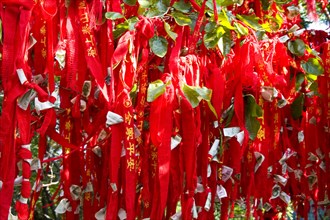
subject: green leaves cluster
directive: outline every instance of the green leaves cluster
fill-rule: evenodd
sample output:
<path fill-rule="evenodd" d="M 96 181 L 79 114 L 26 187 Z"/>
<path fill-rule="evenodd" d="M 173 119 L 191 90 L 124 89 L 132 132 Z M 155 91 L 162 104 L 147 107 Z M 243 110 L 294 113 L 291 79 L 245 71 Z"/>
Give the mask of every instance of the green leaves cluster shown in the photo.
<path fill-rule="evenodd" d="M 253 140 L 255 139 L 260 128 L 260 123 L 257 118 L 262 116 L 263 112 L 262 113 L 262 108 L 257 104 L 255 98 L 251 95 L 249 94 L 244 96 L 245 110 L 245 126 L 249 133 L 249 137 L 252 141 Z"/>

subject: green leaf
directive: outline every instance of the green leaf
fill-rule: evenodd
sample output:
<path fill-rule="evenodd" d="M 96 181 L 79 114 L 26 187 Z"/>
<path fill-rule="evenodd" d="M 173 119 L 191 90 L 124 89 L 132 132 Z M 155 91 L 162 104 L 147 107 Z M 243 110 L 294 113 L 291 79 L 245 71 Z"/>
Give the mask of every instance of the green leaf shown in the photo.
<path fill-rule="evenodd" d="M 176 40 L 177 36 L 177 34 L 176 33 L 171 31 L 171 29 L 170 25 L 166 22 L 164 22 L 164 28 L 169 37 L 174 41 Z"/>
<path fill-rule="evenodd" d="M 205 34 L 203 37 L 204 44 L 207 49 L 215 48 L 217 46 L 220 39 L 223 34 L 225 34 L 225 30 L 220 26 L 219 27 L 212 29 L 214 30 L 210 32 Z"/>
<path fill-rule="evenodd" d="M 124 0 L 124 3 L 130 6 L 135 6 L 136 2 L 136 0 Z"/>
<path fill-rule="evenodd" d="M 235 28 L 236 27 L 237 31 L 240 35 L 244 35 L 242 36 L 248 35 L 248 28 L 245 27 L 239 23 L 234 23 Z"/>
<path fill-rule="evenodd" d="M 157 1 L 156 3 L 152 4 L 150 8 L 146 12 L 146 16 L 149 17 L 157 17 L 162 16 L 166 14 L 169 8 L 163 1 Z"/>
<path fill-rule="evenodd" d="M 297 39 L 293 41 L 289 41 L 288 46 L 289 51 L 293 54 L 297 55 L 298 56 L 303 56 L 305 53 L 306 47 L 304 42 L 300 39 Z"/>
<path fill-rule="evenodd" d="M 113 32 L 113 34 L 115 39 L 119 38 L 122 34 L 128 30 L 133 30 L 135 25 L 138 21 L 139 20 L 138 17 L 132 17 L 126 20 L 125 21 L 125 22 L 118 24 Z"/>
<path fill-rule="evenodd" d="M 182 89 L 185 96 L 192 106 L 194 108 L 198 106 L 200 101 L 201 101 L 201 100 L 198 93 L 194 88 L 194 87 L 186 85 L 187 84 L 184 84 Z"/>
<path fill-rule="evenodd" d="M 305 79 L 305 75 L 302 73 L 298 73 L 296 76 L 296 80 L 295 87 L 296 91 L 298 91 L 301 85 L 304 81 Z"/>
<path fill-rule="evenodd" d="M 214 22 L 210 22 L 206 24 L 204 30 L 206 33 L 212 32 L 216 27 L 216 23 Z"/>
<path fill-rule="evenodd" d="M 262 26 L 258 23 L 259 18 L 254 15 L 238 15 L 240 14 L 236 15 L 237 18 L 247 25 L 256 30 L 260 30 L 259 31 L 263 30 Z"/>
<path fill-rule="evenodd" d="M 115 12 L 106 12 L 105 14 L 105 18 L 110 20 L 114 20 L 122 18 L 124 18 L 124 17 L 121 13 Z"/>
<path fill-rule="evenodd" d="M 305 72 L 309 74 L 318 76 L 319 75 L 323 74 L 324 70 L 324 69 L 320 63 L 316 58 L 309 58 L 307 62 L 301 62 L 301 66 L 304 70 Z"/>
<path fill-rule="evenodd" d="M 271 2 L 268 0 L 261 0 L 262 4 L 262 9 L 266 11 L 267 10 L 269 9 Z"/>
<path fill-rule="evenodd" d="M 226 32 L 226 33 L 221 36 L 219 41 L 218 42 L 218 46 L 222 54 L 226 57 L 226 55 L 230 53 L 232 42 L 231 38 L 231 34 L 229 30 L 227 31 Z"/>
<path fill-rule="evenodd" d="M 168 43 L 166 39 L 164 37 L 160 36 L 153 36 L 149 41 L 149 43 L 150 47 L 154 54 L 161 58 L 165 56 L 167 52 Z"/>
<path fill-rule="evenodd" d="M 225 10 L 222 10 L 220 14 L 219 13 L 219 17 L 220 25 L 221 25 L 226 28 L 230 30 L 235 30 L 235 26 L 234 28 L 231 24 L 231 21 L 229 19 Z"/>
<path fill-rule="evenodd" d="M 205 87 L 190 86 L 184 83 L 182 89 L 185 96 L 191 104 L 193 108 L 197 107 L 200 101 L 203 100 L 210 102 L 211 100 L 212 94 L 212 90 Z M 212 107 L 216 116 L 215 110 L 211 104 L 212 103 L 208 103 L 209 106 L 212 112 Z"/>
<path fill-rule="evenodd" d="M 193 22 L 192 21 L 188 15 L 182 14 L 184 13 L 174 11 L 174 12 L 171 13 L 171 15 L 175 20 L 175 21 L 178 25 L 183 26 L 189 25 Z"/>
<path fill-rule="evenodd" d="M 255 98 L 251 95 L 246 95 L 244 96 L 245 108 L 245 126 L 249 133 L 249 137 L 252 141 L 253 140 L 257 137 L 257 134 L 260 128 L 260 123 L 257 119 L 257 117 L 261 117 L 262 115 L 262 109 L 256 102 Z"/>
<path fill-rule="evenodd" d="M 151 1 L 147 0 L 138 0 L 139 5 L 143 8 L 147 8 L 153 3 Z"/>
<path fill-rule="evenodd" d="M 294 120 L 296 120 L 300 118 L 302 114 L 304 102 L 304 94 L 300 94 L 292 103 L 290 107 L 291 113 L 292 116 Z"/>
<path fill-rule="evenodd" d="M 148 102 L 152 102 L 165 92 L 166 88 L 166 86 L 171 82 L 169 82 L 165 84 L 164 85 L 163 81 L 158 79 L 158 80 L 151 82 L 148 87 L 147 92 L 147 100 Z"/>
<path fill-rule="evenodd" d="M 187 2 L 183 1 L 185 0 L 181 0 L 177 2 L 176 1 L 173 5 L 173 9 L 174 8 L 179 11 L 184 13 L 188 13 L 190 11 L 191 7 L 191 5 Z"/>

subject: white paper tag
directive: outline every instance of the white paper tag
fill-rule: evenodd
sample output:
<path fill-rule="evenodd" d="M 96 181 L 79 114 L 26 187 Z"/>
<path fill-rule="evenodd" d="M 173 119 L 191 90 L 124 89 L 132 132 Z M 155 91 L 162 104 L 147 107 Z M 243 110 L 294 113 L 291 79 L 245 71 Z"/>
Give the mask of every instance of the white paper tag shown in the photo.
<path fill-rule="evenodd" d="M 285 186 L 288 180 L 286 180 L 288 179 L 280 175 L 275 174 L 274 177 L 275 182 L 277 182 L 283 185 L 284 186 Z"/>
<path fill-rule="evenodd" d="M 66 58 L 65 60 L 66 55 L 66 51 L 62 49 L 58 49 L 55 54 L 55 58 L 58 62 L 61 69 L 64 69 L 66 62 L 65 63 Z"/>
<path fill-rule="evenodd" d="M 207 177 L 209 178 L 210 177 L 212 172 L 211 167 L 212 166 L 208 165 L 207 170 Z"/>
<path fill-rule="evenodd" d="M 210 191 L 207 196 L 207 197 L 204 207 L 205 210 L 208 211 L 210 210 L 211 204 L 212 195 Z"/>
<path fill-rule="evenodd" d="M 291 197 L 289 195 L 282 191 L 280 194 L 280 198 L 287 204 L 289 204 L 290 200 L 291 202 Z"/>
<path fill-rule="evenodd" d="M 122 146 L 121 157 L 124 157 L 126 155 L 126 151 L 124 147 L 125 146 Z"/>
<path fill-rule="evenodd" d="M 111 189 L 112 187 L 113 192 L 116 192 L 117 191 L 117 187 L 116 183 L 110 183 Z"/>
<path fill-rule="evenodd" d="M 214 143 L 213 143 L 211 148 L 208 153 L 212 156 L 212 158 L 217 154 L 218 150 L 218 148 L 220 141 L 219 139 L 215 139 Z"/>
<path fill-rule="evenodd" d="M 54 107 L 54 104 L 48 101 L 44 102 L 40 102 L 37 96 L 35 99 L 35 107 L 38 114 L 39 114 L 40 111 L 52 108 Z"/>
<path fill-rule="evenodd" d="M 318 160 L 318 157 L 314 154 L 311 152 L 309 152 L 308 155 L 309 155 L 308 160 L 315 162 Z"/>
<path fill-rule="evenodd" d="M 270 199 L 274 199 L 279 197 L 280 196 L 281 188 L 280 186 L 276 184 L 272 189 L 272 194 Z"/>
<path fill-rule="evenodd" d="M 26 110 L 27 110 L 28 107 L 31 101 L 35 98 L 37 93 L 32 89 L 31 89 L 27 91 L 24 95 L 20 97 L 18 101 L 18 105 L 21 109 Z"/>
<path fill-rule="evenodd" d="M 102 208 L 97 212 L 95 214 L 95 218 L 98 220 L 105 220 L 106 214 L 106 208 Z"/>
<path fill-rule="evenodd" d="M 182 212 L 180 211 L 176 213 L 169 218 L 172 220 L 181 220 Z"/>
<path fill-rule="evenodd" d="M 94 153 L 99 157 L 101 158 L 102 156 L 102 150 L 101 149 L 98 145 L 96 146 L 92 149 L 93 153 Z"/>
<path fill-rule="evenodd" d="M 239 144 L 242 146 L 244 138 L 244 131 L 243 131 L 239 132 L 239 133 L 235 135 Z"/>
<path fill-rule="evenodd" d="M 229 128 L 224 128 L 223 131 L 224 136 L 227 137 L 233 137 L 239 133 L 240 132 L 240 128 L 238 127 L 227 127 Z"/>
<path fill-rule="evenodd" d="M 23 85 L 27 80 L 27 79 L 23 70 L 24 69 L 17 69 L 16 71 L 21 84 Z"/>
<path fill-rule="evenodd" d="M 196 219 L 198 218 L 198 214 L 196 204 L 194 199 L 193 203 L 192 212 L 192 216 L 195 220 Z"/>
<path fill-rule="evenodd" d="M 296 154 L 296 152 L 292 150 L 289 148 L 285 151 L 285 152 L 281 159 L 280 158 L 279 162 L 281 165 L 292 156 Z"/>
<path fill-rule="evenodd" d="M 34 158 L 34 160 L 33 158 L 30 166 L 31 171 L 35 171 L 41 168 L 41 164 L 39 159 L 38 158 Z"/>
<path fill-rule="evenodd" d="M 299 131 L 298 134 L 298 139 L 299 143 L 303 142 L 304 140 L 304 132 L 303 131 Z"/>
<path fill-rule="evenodd" d="M 82 190 L 80 186 L 76 185 L 75 186 L 74 184 L 70 186 L 70 193 L 73 200 L 79 200 L 82 192 Z"/>
<path fill-rule="evenodd" d="M 123 220 L 127 218 L 127 215 L 125 210 L 121 208 L 120 210 L 119 208 L 118 215 L 118 216 L 120 220 Z"/>
<path fill-rule="evenodd" d="M 3 181 L 0 180 L 0 191 L 2 189 L 3 185 Z"/>
<path fill-rule="evenodd" d="M 21 184 L 23 181 L 23 177 L 21 176 L 17 176 L 14 181 L 14 185 L 16 186 Z"/>
<path fill-rule="evenodd" d="M 225 189 L 222 185 L 217 185 L 217 195 L 219 199 L 227 197 L 227 193 Z"/>
<path fill-rule="evenodd" d="M 222 168 L 222 181 L 226 182 L 231 176 L 233 172 L 233 169 L 227 166 L 223 165 Z"/>
<path fill-rule="evenodd" d="M 197 182 L 196 193 L 199 193 L 204 192 L 204 186 L 202 184 L 198 183 Z"/>
<path fill-rule="evenodd" d="M 271 207 L 272 208 L 271 204 L 270 204 L 266 202 L 263 207 L 264 207 L 264 208 L 266 212 L 270 211 Z"/>
<path fill-rule="evenodd" d="M 72 206 L 71 208 L 70 203 L 68 199 L 66 198 L 65 198 L 61 200 L 55 210 L 55 212 L 59 214 L 63 214 L 67 211 L 72 211 Z"/>
<path fill-rule="evenodd" d="M 282 43 L 284 43 L 290 39 L 288 35 L 284 35 L 284 36 L 279 37 L 279 41 Z"/>
<path fill-rule="evenodd" d="M 303 173 L 302 170 L 294 170 L 293 172 L 294 174 L 294 176 L 299 182 L 301 178 Z"/>
<path fill-rule="evenodd" d="M 175 149 L 181 142 L 182 138 L 180 135 L 176 135 L 175 137 L 171 137 L 171 150 Z"/>
<path fill-rule="evenodd" d="M 119 115 L 113 112 L 109 111 L 108 112 L 106 118 L 106 125 L 112 125 L 116 124 L 121 123 L 124 121 L 122 116 Z"/>
<path fill-rule="evenodd" d="M 259 152 L 254 152 L 254 155 L 256 159 L 256 163 L 255 165 L 254 172 L 256 172 L 261 165 L 265 159 L 264 155 Z"/>
<path fill-rule="evenodd" d="M 93 186 L 91 182 L 87 182 L 86 186 L 84 190 L 85 193 L 93 192 Z"/>
<path fill-rule="evenodd" d="M 82 96 L 88 98 L 91 92 L 91 86 L 92 88 L 91 83 L 91 81 L 88 80 L 84 81 L 84 82 L 82 90 Z"/>
<path fill-rule="evenodd" d="M 28 198 L 23 198 L 25 197 L 20 196 L 19 201 L 24 204 L 27 204 L 28 200 Z"/>

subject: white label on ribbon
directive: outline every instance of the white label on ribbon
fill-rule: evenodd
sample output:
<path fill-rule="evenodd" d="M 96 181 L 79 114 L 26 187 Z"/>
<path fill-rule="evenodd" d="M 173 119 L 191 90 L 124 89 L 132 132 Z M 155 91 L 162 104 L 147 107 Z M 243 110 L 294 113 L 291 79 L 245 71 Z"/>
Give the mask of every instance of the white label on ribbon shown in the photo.
<path fill-rule="evenodd" d="M 80 196 L 81 196 L 82 190 L 80 186 L 76 185 L 71 185 L 70 188 L 70 193 L 73 200 L 79 200 Z"/>
<path fill-rule="evenodd" d="M 68 199 L 67 198 L 63 198 L 59 203 L 55 210 L 55 212 L 59 214 L 63 214 L 67 211 L 72 211 L 72 206 L 71 208 L 70 203 Z"/>
<path fill-rule="evenodd" d="M 110 185 L 113 191 L 116 192 L 117 191 L 117 187 L 116 183 L 110 183 Z"/>
<path fill-rule="evenodd" d="M 31 33 L 29 36 L 29 41 L 28 50 L 32 48 L 37 42 L 37 41 L 33 36 Z"/>
<path fill-rule="evenodd" d="M 23 177 L 21 176 L 17 176 L 14 181 L 14 185 L 20 185 L 23 181 Z"/>
<path fill-rule="evenodd" d="M 108 112 L 106 117 L 107 121 L 106 119 L 106 124 L 107 126 L 116 124 L 121 123 L 124 121 L 122 116 L 119 115 L 113 112 L 109 111 Z"/>
<path fill-rule="evenodd" d="M 318 157 L 314 154 L 311 152 L 309 152 L 308 155 L 309 155 L 308 160 L 316 162 L 317 160 L 318 162 Z"/>
<path fill-rule="evenodd" d="M 39 114 L 40 111 L 52 108 L 54 107 L 54 104 L 48 101 L 44 102 L 40 102 L 37 96 L 35 99 L 35 107 L 38 114 Z"/>
<path fill-rule="evenodd" d="M 210 210 L 211 204 L 212 195 L 210 191 L 207 196 L 207 197 L 204 207 L 205 210 L 208 211 Z"/>
<path fill-rule="evenodd" d="M 127 215 L 125 210 L 121 208 L 120 210 L 119 208 L 118 215 L 119 219 L 122 220 L 127 218 Z"/>
<path fill-rule="evenodd" d="M 3 181 L 0 180 L 0 191 L 2 189 L 3 185 Z"/>
<path fill-rule="evenodd" d="M 326 172 L 326 164 L 323 160 L 319 165 L 320 168 L 325 172 Z"/>
<path fill-rule="evenodd" d="M 18 105 L 21 109 L 26 110 L 27 110 L 30 103 L 36 96 L 37 92 L 32 89 L 31 89 L 27 91 L 24 95 L 20 97 L 18 101 Z"/>
<path fill-rule="evenodd" d="M 254 152 L 254 155 L 256 159 L 256 164 L 254 170 L 255 173 L 261 165 L 265 159 L 264 155 L 259 152 Z"/>
<path fill-rule="evenodd" d="M 195 191 L 196 193 L 200 193 L 204 192 L 204 186 L 202 184 L 198 183 L 197 182 L 197 186 Z"/>
<path fill-rule="evenodd" d="M 102 156 L 102 151 L 100 147 L 99 146 L 95 146 L 92 150 L 97 156 L 101 158 Z"/>
<path fill-rule="evenodd" d="M 27 80 L 27 79 L 23 70 L 24 69 L 17 69 L 16 71 L 21 84 L 23 85 Z"/>
<path fill-rule="evenodd" d="M 282 191 L 280 194 L 280 198 L 287 204 L 289 204 L 290 200 L 291 202 L 291 197 L 289 195 Z"/>
<path fill-rule="evenodd" d="M 304 132 L 303 131 L 299 131 L 298 134 L 298 139 L 299 143 L 303 142 L 304 140 Z"/>
<path fill-rule="evenodd" d="M 169 218 L 172 220 L 181 220 L 182 212 L 180 211 L 176 213 Z"/>
<path fill-rule="evenodd" d="M 215 139 L 214 143 L 213 143 L 211 148 L 208 153 L 212 156 L 212 159 L 218 152 L 218 148 L 220 141 L 219 139 Z"/>
<path fill-rule="evenodd" d="M 282 43 L 284 43 L 290 39 L 288 36 L 289 35 L 286 35 L 279 37 L 279 41 Z"/>
<path fill-rule="evenodd" d="M 279 162 L 281 165 L 292 156 L 296 154 L 296 152 L 292 150 L 289 148 L 285 151 L 285 152 L 281 159 L 280 158 Z"/>
<path fill-rule="evenodd" d="M 276 184 L 272 189 L 272 194 L 270 199 L 274 199 L 280 196 L 281 188 L 280 186 Z"/>
<path fill-rule="evenodd" d="M 103 208 L 101 209 L 97 212 L 95 214 L 95 218 L 98 220 L 105 220 L 106 214 L 106 208 Z"/>
<path fill-rule="evenodd" d="M 91 92 L 91 86 L 92 88 L 91 83 L 91 81 L 88 80 L 84 81 L 84 82 L 82 90 L 82 96 L 88 98 Z"/>
<path fill-rule="evenodd" d="M 66 62 L 65 63 L 66 58 L 65 60 L 66 55 L 66 51 L 62 49 L 58 49 L 55 54 L 55 58 L 58 62 L 61 69 L 64 69 Z"/>
<path fill-rule="evenodd" d="M 192 216 L 195 220 L 196 219 L 198 218 L 198 214 L 196 204 L 194 199 L 193 203 L 192 212 Z"/>
<path fill-rule="evenodd" d="M 217 188 L 217 195 L 219 199 L 227 197 L 227 193 L 225 189 L 222 185 L 218 185 Z"/>
<path fill-rule="evenodd" d="M 271 207 L 272 208 L 271 204 L 270 204 L 266 202 L 263 207 L 264 207 L 264 208 L 266 212 L 270 211 Z"/>
<path fill-rule="evenodd" d="M 288 179 L 280 175 L 275 174 L 274 176 L 274 180 L 279 183 L 280 183 L 284 186 L 285 186 L 288 180 L 286 180 Z"/>
<path fill-rule="evenodd" d="M 227 127 L 229 128 L 224 128 L 223 131 L 224 136 L 227 137 L 233 137 L 239 133 L 240 132 L 240 128 L 238 127 Z"/>
<path fill-rule="evenodd" d="M 208 165 L 207 170 L 207 177 L 209 178 L 211 175 L 212 171 L 210 165 Z"/>
<path fill-rule="evenodd" d="M 171 137 L 171 150 L 175 149 L 181 142 L 182 138 L 180 135 L 176 135 L 175 137 Z"/>
<path fill-rule="evenodd" d="M 222 181 L 226 182 L 231 176 L 233 172 L 233 169 L 227 166 L 223 165 L 222 168 Z"/>
<path fill-rule="evenodd" d="M 84 192 L 86 193 L 91 192 L 93 192 L 93 186 L 91 182 L 88 182 L 86 185 Z"/>
<path fill-rule="evenodd" d="M 41 168 L 41 164 L 39 159 L 38 158 L 34 158 L 34 160 L 33 158 L 30 166 L 31 171 L 35 171 Z"/>
<path fill-rule="evenodd" d="M 27 144 L 25 145 L 21 145 L 21 147 L 30 151 L 31 149 L 31 144 Z"/>
<path fill-rule="evenodd" d="M 244 131 L 242 131 L 235 135 L 236 139 L 237 137 L 237 140 L 241 146 L 242 146 L 244 138 Z"/>
<path fill-rule="evenodd" d="M 125 146 L 122 146 L 121 157 L 124 157 L 126 155 L 126 151 L 124 147 Z"/>

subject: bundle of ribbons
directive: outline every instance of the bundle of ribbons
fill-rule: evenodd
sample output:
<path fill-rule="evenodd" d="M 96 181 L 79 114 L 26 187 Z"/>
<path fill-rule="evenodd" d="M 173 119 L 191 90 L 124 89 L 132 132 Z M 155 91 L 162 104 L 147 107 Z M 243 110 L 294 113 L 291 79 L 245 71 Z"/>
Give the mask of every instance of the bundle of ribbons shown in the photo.
<path fill-rule="evenodd" d="M 34 219 L 36 205 L 46 184 L 43 180 L 55 162 L 60 163 L 59 183 L 49 205 L 56 207 L 55 212 L 67 219 L 174 219 L 215 219 L 215 211 L 220 212 L 221 220 L 235 216 L 235 206 L 244 207 L 246 218 L 275 219 L 284 218 L 288 205 L 294 209 L 297 216 L 307 218 L 311 211 L 317 219 L 319 209 L 328 212 L 330 193 L 330 47 L 329 34 L 322 31 L 312 31 L 302 28 L 297 1 L 216 1 L 174 0 L 168 1 L 88 0 L 0 0 L 1 31 L 1 64 L 0 87 L 2 102 L 0 125 L 0 220 L 6 219 L 15 212 L 19 219 Z M 317 20 L 316 4 L 326 11 L 327 1 L 307 1 L 308 17 Z M 61 155 L 52 158 L 47 154 L 55 143 L 61 147 Z M 37 169 L 32 169 L 31 162 L 36 156 L 39 163 Z M 38 146 L 31 146 L 31 139 L 38 134 Z M 20 189 L 19 196 L 13 198 L 14 184 Z M 33 147 L 38 149 L 37 156 L 30 153 Z"/>

